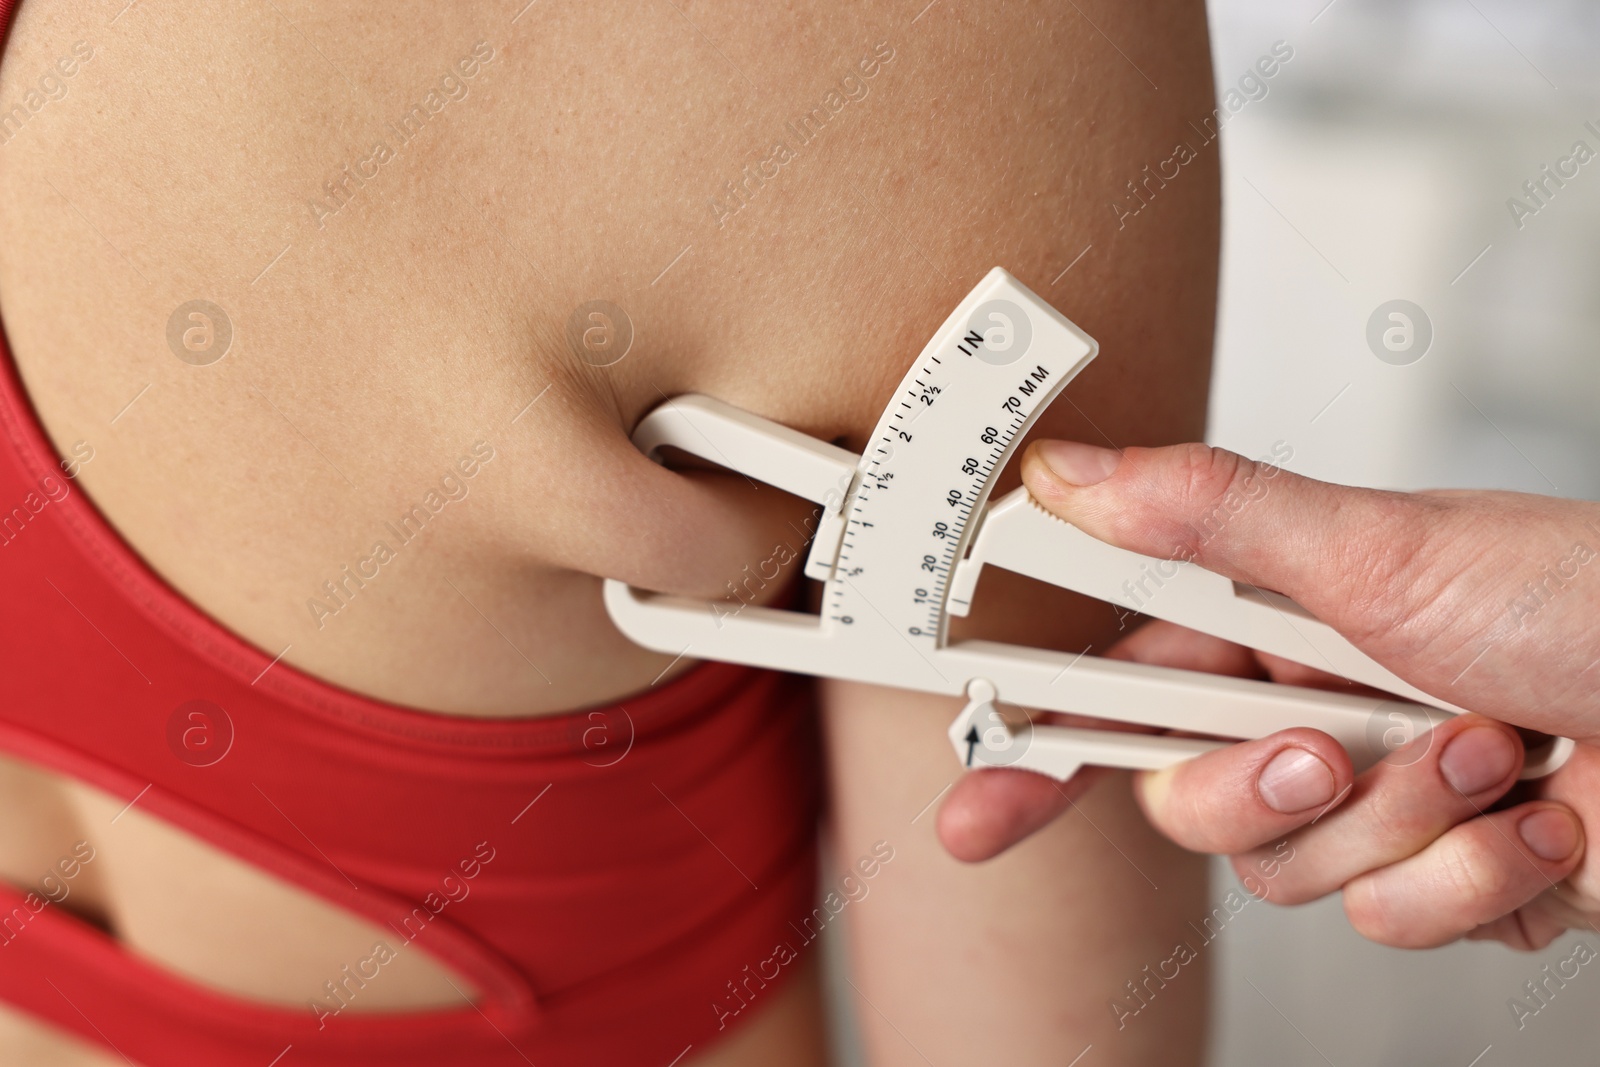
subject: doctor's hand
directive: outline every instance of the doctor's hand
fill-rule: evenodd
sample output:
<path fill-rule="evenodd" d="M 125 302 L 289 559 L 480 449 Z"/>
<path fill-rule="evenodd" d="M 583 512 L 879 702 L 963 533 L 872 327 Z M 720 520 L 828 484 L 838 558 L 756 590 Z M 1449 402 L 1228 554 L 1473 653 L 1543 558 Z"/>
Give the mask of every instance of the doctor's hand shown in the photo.
<path fill-rule="evenodd" d="M 1405 494 L 1330 485 L 1200 444 L 1117 452 L 1069 442 L 1040 442 L 1024 455 L 1023 480 L 1040 505 L 1099 539 L 1152 557 L 1188 561 L 1237 581 L 1290 596 L 1400 678 L 1476 714 L 1461 715 L 1404 745 L 1357 777 L 1343 748 L 1328 735 L 1304 727 L 1228 747 L 1165 770 L 1135 775 L 1136 794 L 1151 823 L 1184 848 L 1229 855 L 1248 889 L 1276 903 L 1300 903 L 1340 890 L 1354 928 L 1373 940 L 1402 947 L 1430 947 L 1462 937 L 1498 939 L 1518 948 L 1542 948 L 1567 928 L 1600 923 L 1600 855 L 1585 850 L 1586 829 L 1600 828 L 1600 505 L 1505 492 L 1459 491 Z M 957 858 L 978 861 L 998 853 L 1051 820 L 1070 803 L 1052 780 L 1023 771 L 987 770 L 968 774 L 952 789 L 939 814 L 939 836 Z M 1159 621 L 1143 626 L 1111 651 L 1116 658 L 1348 691 L 1350 682 Z M 1517 781 L 1525 753 L 1516 726 L 1573 738 L 1578 749 L 1562 769 L 1533 783 Z"/>

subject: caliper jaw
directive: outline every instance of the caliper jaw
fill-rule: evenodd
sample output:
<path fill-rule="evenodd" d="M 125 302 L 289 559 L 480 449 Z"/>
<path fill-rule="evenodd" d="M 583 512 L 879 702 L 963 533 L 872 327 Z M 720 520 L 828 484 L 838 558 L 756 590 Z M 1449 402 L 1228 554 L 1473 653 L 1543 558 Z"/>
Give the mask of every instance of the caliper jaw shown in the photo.
<path fill-rule="evenodd" d="M 820 505 L 821 513 L 805 569 L 806 577 L 825 582 L 831 579 L 846 523 L 844 506 L 856 484 L 861 458 L 856 454 L 708 396 L 693 394 L 674 398 L 652 410 L 637 426 L 633 435 L 634 445 L 647 456 L 658 459 L 661 447 L 672 446 Z"/>

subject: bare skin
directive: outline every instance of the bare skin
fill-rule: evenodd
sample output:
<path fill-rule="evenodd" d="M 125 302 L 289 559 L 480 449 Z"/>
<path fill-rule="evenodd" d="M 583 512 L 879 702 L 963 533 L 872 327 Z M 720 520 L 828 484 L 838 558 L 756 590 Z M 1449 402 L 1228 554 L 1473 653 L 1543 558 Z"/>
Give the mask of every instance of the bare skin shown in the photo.
<path fill-rule="evenodd" d="M 242 9 L 216 0 L 85 14 L 45 0 L 27 0 L 0 62 L 0 103 L 13 100 L 81 40 L 94 54 L 0 150 L 0 312 L 28 389 L 57 448 L 94 446 L 77 483 L 159 574 L 214 618 L 283 663 L 366 695 L 444 714 L 531 716 L 608 701 L 650 686 L 672 660 L 626 642 L 603 616 L 599 578 L 713 597 L 808 514 L 797 501 L 714 471 L 673 472 L 644 460 L 627 441 L 633 424 L 666 396 L 702 391 L 820 437 L 859 449 L 903 371 L 945 314 L 991 266 L 1001 263 L 1099 339 L 1104 355 L 1045 420 L 1048 435 L 1155 445 L 1199 435 L 1209 363 L 1217 235 L 1216 149 L 1195 135 L 1212 106 L 1203 10 L 1198 3 L 970 8 L 957 5 L 390 4 L 327 12 L 289 2 Z M 1024 850 L 983 867 L 960 867 L 938 849 L 930 815 L 911 821 L 955 773 L 939 741 L 951 710 L 942 702 L 844 685 L 827 692 L 840 858 L 848 865 L 880 838 L 898 854 L 850 922 L 860 1013 L 875 1063 L 922 1062 L 906 1042 L 972 1063 L 973 1017 L 1017 1020 L 986 1049 L 1010 1063 L 1063 1062 L 1094 1041 L 1098 1063 L 1194 1063 L 1205 1003 L 1201 973 L 1163 993 L 1162 1020 L 1120 1035 L 1105 1003 L 1202 913 L 1202 868 L 1143 829 L 1123 778 L 1110 777 Z M 81 838 L 103 851 L 71 901 L 143 955 L 201 982 L 268 1002 L 298 1004 L 375 937 L 369 925 L 134 810 L 107 828 L 121 800 L 7 761 L 0 777 L 0 875 L 26 884 Z M 1115 617 L 1095 606 L 987 578 L 971 628 L 988 636 L 1077 650 L 1116 637 Z M 347 603 L 328 600 L 321 588 L 480 440 L 495 450 L 462 499 Z M 723 1042 L 684 1063 L 812 1064 L 823 1060 L 815 975 L 808 973 Z M 852 73 L 859 94 L 740 205 L 725 188 Z M 222 306 L 234 329 L 226 357 L 203 367 L 176 358 L 165 337 L 172 310 L 197 297 Z M 573 309 L 596 298 L 623 306 L 636 333 L 626 359 L 598 368 L 566 341 Z M 443 966 L 417 953 L 352 1011 L 459 1005 Z M 1200 154 L 1133 219 L 1109 206 L 1182 139 Z M 387 127 L 469 55 L 479 68 L 403 146 Z M 17 1018 L 0 1041 L 57 1041 Z M 102 1062 L 62 1045 L 54 1062 Z M 377 139 L 389 140 L 392 159 L 369 163 Z M 866 752 L 904 751 L 887 770 Z"/>

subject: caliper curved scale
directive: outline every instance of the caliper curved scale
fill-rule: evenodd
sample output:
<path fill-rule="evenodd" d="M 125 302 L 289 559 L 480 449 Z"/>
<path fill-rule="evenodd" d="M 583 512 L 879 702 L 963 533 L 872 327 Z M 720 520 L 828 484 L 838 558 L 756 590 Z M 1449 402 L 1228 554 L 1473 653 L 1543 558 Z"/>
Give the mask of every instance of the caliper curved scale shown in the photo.
<path fill-rule="evenodd" d="M 641 421 L 633 440 L 649 456 L 669 445 L 740 472 L 822 506 L 805 573 L 825 585 L 821 614 L 702 601 L 644 592 L 612 579 L 605 582 L 604 601 L 615 624 L 637 644 L 659 651 L 968 698 L 948 735 L 967 766 L 1015 766 L 1066 779 L 1084 764 L 1153 769 L 1212 750 L 1223 742 L 1134 732 L 1032 725 L 999 715 L 996 705 L 1075 714 L 1108 721 L 1237 739 L 1258 737 L 1297 725 L 1329 732 L 1362 768 L 1460 708 L 1402 681 L 1292 601 L 1275 593 L 1244 587 L 1192 563 L 1155 559 L 1102 543 L 1041 509 L 1022 487 L 990 505 L 991 485 L 1036 417 L 1098 353 L 1095 341 L 998 266 L 953 311 L 908 371 L 860 456 L 706 396 L 688 395 L 664 403 Z M 1360 682 L 1396 698 L 1357 696 L 979 640 L 948 641 L 948 618 L 966 614 L 984 566 L 996 566 Z M 1524 777 L 1548 773 L 1564 760 L 1572 745 L 1559 739 L 1529 758 Z"/>

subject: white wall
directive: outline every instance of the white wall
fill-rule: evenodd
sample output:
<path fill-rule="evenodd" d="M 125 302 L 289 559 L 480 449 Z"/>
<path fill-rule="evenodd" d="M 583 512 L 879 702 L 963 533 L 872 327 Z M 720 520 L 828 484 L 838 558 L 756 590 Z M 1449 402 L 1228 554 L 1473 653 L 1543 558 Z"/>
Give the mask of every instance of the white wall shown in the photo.
<path fill-rule="evenodd" d="M 1212 0 L 1212 21 L 1219 86 L 1232 80 L 1278 39 L 1297 51 L 1263 98 L 1242 110 L 1223 132 L 1225 252 L 1211 440 L 1256 456 L 1281 439 L 1294 446 L 1293 468 L 1322 478 L 1387 487 L 1490 486 L 1600 500 L 1600 158 L 1587 166 L 1519 231 L 1505 201 L 1581 137 L 1600 152 L 1600 136 L 1583 129 L 1586 118 L 1600 126 L 1600 6 L 1589 2 L 1521 4 L 1506 0 L 1335 0 Z M 1423 954 L 1369 945 L 1349 931 L 1337 899 L 1294 910 L 1251 904 L 1215 942 L 1218 998 L 1212 1060 L 1217 1065 L 1393 1064 L 1492 1067 L 1592 1063 L 1600 1059 L 1600 966 L 1587 967 L 1520 1031 L 1506 1002 L 1547 963 L 1570 953 L 1574 934 L 1534 957 L 1475 942 Z M 1425 309 L 1436 331 L 1432 349 L 1415 364 L 1394 367 L 1373 356 L 1364 337 L 1368 314 L 1391 298 L 1407 298 Z M 1214 881 L 1219 896 L 1234 880 L 1219 864 Z"/>

